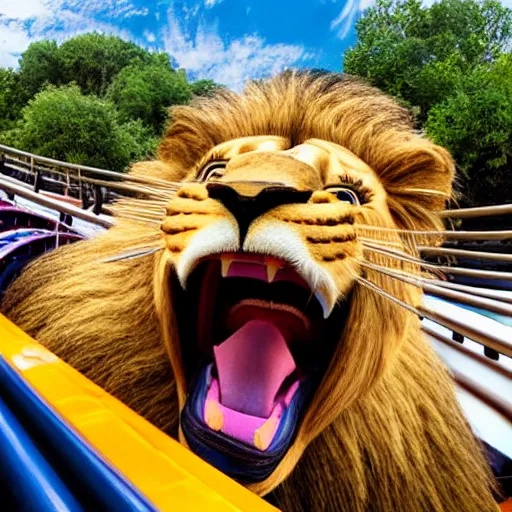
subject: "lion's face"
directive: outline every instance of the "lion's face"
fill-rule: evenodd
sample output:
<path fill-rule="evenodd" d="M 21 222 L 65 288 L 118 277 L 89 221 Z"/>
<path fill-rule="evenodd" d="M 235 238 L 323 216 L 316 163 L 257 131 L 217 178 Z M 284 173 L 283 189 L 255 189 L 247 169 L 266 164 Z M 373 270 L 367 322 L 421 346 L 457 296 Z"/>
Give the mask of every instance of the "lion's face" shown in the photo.
<path fill-rule="evenodd" d="M 158 286 L 169 289 L 169 305 L 161 315 L 173 317 L 163 326 L 168 335 L 168 347 L 177 381 L 180 399 L 182 440 L 201 456 L 232 476 L 246 483 L 262 482 L 269 478 L 294 445 L 320 384 L 329 387 L 329 379 L 337 379 L 332 358 L 342 352 L 347 321 L 350 316 L 352 289 L 359 273 L 362 250 L 356 231 L 357 221 L 369 215 L 383 225 L 392 225 L 384 189 L 372 169 L 346 149 L 333 143 L 312 139 L 293 147 L 286 138 L 262 136 L 231 140 L 213 148 L 186 177 L 175 197 L 167 204 L 167 214 L 162 226 L 167 248 L 160 267 L 173 269 Z"/>
<path fill-rule="evenodd" d="M 176 381 L 180 412 L 180 440 L 197 454 L 263 496 L 287 478 L 310 443 L 347 410 L 357 408 L 387 372 L 392 372 L 404 341 L 419 334 L 419 320 L 385 295 L 410 303 L 417 299 L 418 292 L 373 270 L 367 263 L 403 269 L 399 260 L 372 251 L 371 245 L 382 235 L 385 247 L 400 251 L 408 244 L 402 230 L 440 229 L 437 214 L 451 193 L 453 162 L 448 153 L 413 131 L 410 116 L 395 102 L 378 91 L 340 74 L 292 71 L 248 85 L 242 95 L 220 90 L 213 98 L 174 108 L 156 163 L 143 163 L 131 173 L 171 183 L 143 215 L 153 219 L 152 207 L 165 240 L 165 249 L 155 256 L 153 294 L 160 327 Z M 118 210 L 141 215 L 145 202 L 128 203 Z M 159 214 L 165 201 L 166 211 L 163 223 Z M 375 293 L 375 285 L 385 293 Z"/>

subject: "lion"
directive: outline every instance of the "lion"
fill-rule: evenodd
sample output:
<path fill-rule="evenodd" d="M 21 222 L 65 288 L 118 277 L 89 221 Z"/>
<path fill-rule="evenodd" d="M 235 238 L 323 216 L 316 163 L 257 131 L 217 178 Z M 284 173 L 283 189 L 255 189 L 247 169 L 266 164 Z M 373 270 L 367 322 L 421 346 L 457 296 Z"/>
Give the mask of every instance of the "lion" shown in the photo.
<path fill-rule="evenodd" d="M 156 160 L 135 163 L 128 175 L 146 180 L 149 197 L 121 199 L 116 206 L 116 226 L 95 237 L 51 252 L 30 265 L 6 293 L 1 310 L 40 343 L 199 456 L 284 511 L 473 512 L 496 511 L 495 484 L 483 451 L 457 402 L 453 379 L 423 334 L 413 306 L 421 301 L 421 290 L 378 272 L 381 267 L 404 269 L 404 263 L 371 248 L 388 247 L 414 255 L 414 247 L 403 233 L 444 229 L 438 213 L 451 197 L 455 165 L 449 153 L 414 130 L 410 114 L 389 96 L 353 77 L 331 72 L 289 70 L 267 79 L 248 82 L 242 94 L 222 89 L 187 106 L 174 106 Z"/>

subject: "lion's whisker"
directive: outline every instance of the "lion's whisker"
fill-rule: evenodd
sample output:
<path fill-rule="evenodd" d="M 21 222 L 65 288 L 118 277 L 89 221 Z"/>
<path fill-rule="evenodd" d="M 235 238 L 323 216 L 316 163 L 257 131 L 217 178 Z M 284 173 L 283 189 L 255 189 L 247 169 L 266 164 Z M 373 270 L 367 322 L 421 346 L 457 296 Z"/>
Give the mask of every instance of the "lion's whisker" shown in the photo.
<path fill-rule="evenodd" d="M 512 239 L 512 230 L 494 231 L 455 231 L 451 230 L 435 231 L 408 230 L 360 224 L 356 224 L 355 227 L 364 231 L 372 231 L 377 232 L 402 234 L 407 236 L 422 237 L 437 237 L 441 239 L 466 240 L 503 240 Z"/>
<path fill-rule="evenodd" d="M 363 243 L 363 245 L 366 250 L 403 261 L 411 263 L 434 272 L 440 272 L 444 274 L 453 274 L 469 276 L 479 279 L 495 279 L 512 280 L 512 273 L 510 272 L 494 271 L 482 270 L 471 268 L 441 265 L 432 263 L 428 263 L 420 259 L 399 251 L 395 251 L 391 249 L 380 248 L 368 243 Z"/>
<path fill-rule="evenodd" d="M 104 185 L 108 184 L 109 189 L 124 191 L 125 192 L 138 193 L 142 194 L 151 199 L 158 199 L 166 197 L 169 198 L 169 191 L 160 189 L 157 189 L 145 186 L 138 185 L 134 185 L 130 183 L 122 182 L 106 182 L 98 180 L 91 180 L 91 182 L 100 185 Z"/>
<path fill-rule="evenodd" d="M 165 246 L 161 245 L 156 247 L 151 248 L 147 248 L 133 249 L 115 256 L 100 260 L 100 263 L 107 263 L 139 258 L 145 256 L 147 256 L 165 249 Z"/>
<path fill-rule="evenodd" d="M 128 176 L 121 181 L 128 184 L 134 188 L 149 188 L 157 191 L 176 192 L 180 188 L 180 184 L 175 183 L 171 182 L 159 181 L 155 181 L 152 179 L 141 178 L 134 176 Z"/>
<path fill-rule="evenodd" d="M 117 214 L 116 217 L 119 219 L 131 221 L 137 223 L 148 226 L 148 225 L 154 228 L 161 224 L 161 219 L 151 218 L 143 218 L 139 215 L 122 214 L 122 215 Z"/>
<path fill-rule="evenodd" d="M 164 188 L 168 189 L 172 188 L 177 189 L 181 186 L 181 182 L 167 181 L 168 180 L 153 177 L 149 177 L 145 175 L 142 176 L 132 172 L 125 175 L 124 181 L 132 181 L 135 183 L 146 184 L 150 184 Z"/>
<path fill-rule="evenodd" d="M 391 241 L 387 240 L 378 239 L 361 236 L 358 236 L 357 239 L 362 242 L 367 242 L 372 243 L 381 244 L 385 246 L 390 246 L 402 249 L 404 248 L 403 242 L 396 241 L 396 242 Z"/>
<path fill-rule="evenodd" d="M 420 288 L 425 292 L 431 295 L 452 300 L 467 305 L 472 306 L 499 314 L 512 317 L 512 306 L 494 299 L 484 298 L 476 296 L 470 293 L 460 291 L 452 290 L 430 283 L 426 279 L 422 279 L 382 267 L 369 262 L 361 262 L 361 266 L 403 282 Z"/>
<path fill-rule="evenodd" d="M 123 212 L 133 213 L 139 215 L 145 215 L 158 216 L 161 220 L 165 215 L 166 206 L 169 200 L 168 196 L 159 198 L 147 199 L 128 198 L 124 197 L 118 200 L 112 205 L 111 210 L 116 213 Z"/>
<path fill-rule="evenodd" d="M 355 278 L 359 284 L 373 291 L 391 301 L 401 306 L 407 310 L 417 315 L 423 320 L 423 315 L 418 309 L 411 305 L 399 299 L 370 281 L 360 276 Z"/>
<path fill-rule="evenodd" d="M 364 250 L 403 262 L 411 264 L 416 268 L 427 268 L 431 273 L 435 274 L 440 278 L 444 277 L 443 271 L 444 267 L 439 266 L 435 264 L 431 264 L 404 252 L 382 247 L 371 243 L 364 242 L 362 243 Z"/>
<path fill-rule="evenodd" d="M 165 215 L 163 211 L 158 211 L 136 212 L 135 208 L 129 207 L 119 207 L 114 209 L 114 217 L 123 217 L 126 215 L 132 215 L 142 220 L 147 219 L 156 222 L 162 222 Z"/>
<path fill-rule="evenodd" d="M 474 258 L 491 260 L 503 262 L 512 262 L 512 254 L 495 253 L 469 250 L 456 249 L 441 247 L 418 246 L 417 249 L 419 253 L 426 254 L 437 255 L 445 257 L 455 256 Z"/>
<path fill-rule="evenodd" d="M 492 332 L 488 332 L 476 325 L 470 325 L 439 310 L 435 311 L 428 307 L 422 304 L 415 307 L 399 299 L 363 277 L 358 277 L 357 282 L 362 286 L 401 306 L 407 310 L 415 314 L 422 320 L 426 318 L 444 327 L 460 334 L 468 338 L 507 356 L 512 358 L 512 342 L 507 338 L 506 334 L 498 331 Z"/>
<path fill-rule="evenodd" d="M 123 185 L 126 187 L 129 187 L 128 191 L 142 194 L 145 196 L 144 199 L 138 199 L 141 200 L 159 201 L 166 202 L 175 195 L 178 189 L 171 188 L 173 189 L 156 188 L 131 184 L 129 183 Z M 123 200 L 131 200 L 130 196 L 126 195 L 122 195 L 121 198 Z"/>
<path fill-rule="evenodd" d="M 423 276 L 412 274 L 413 278 L 420 282 L 435 286 L 459 291 L 468 293 L 468 294 L 495 300 L 500 302 L 512 304 L 512 292 L 508 292 L 501 290 L 495 290 L 470 286 L 451 282 L 438 280 L 431 278 L 426 278 Z M 407 273 L 394 269 L 390 269 L 386 267 L 379 267 L 394 273 L 409 277 Z M 366 262 L 374 264 L 373 262 Z"/>
<path fill-rule="evenodd" d="M 148 176 L 146 172 L 139 172 L 141 171 L 134 168 L 129 172 L 125 173 L 113 172 L 104 170 L 94 169 L 82 169 L 82 177 L 89 176 L 89 171 L 93 171 L 95 176 L 99 175 L 103 177 L 110 177 L 110 183 L 121 182 L 131 182 L 135 184 L 146 185 L 152 184 L 151 185 L 167 189 L 172 188 L 179 188 L 180 182 L 171 181 L 153 176 Z M 59 173 L 58 168 L 53 171 Z"/>
<path fill-rule="evenodd" d="M 121 210 L 121 209 L 137 211 L 141 215 L 148 213 L 153 213 L 157 212 L 163 216 L 165 215 L 165 203 L 159 204 L 150 205 L 133 203 L 129 202 L 122 202 L 114 205 L 113 209 L 116 210 Z"/>
<path fill-rule="evenodd" d="M 147 207 L 164 206 L 168 203 L 168 197 L 163 197 L 151 199 L 142 199 L 123 197 L 117 200 L 116 199 L 116 204 L 130 204 L 139 205 L 145 208 Z"/>

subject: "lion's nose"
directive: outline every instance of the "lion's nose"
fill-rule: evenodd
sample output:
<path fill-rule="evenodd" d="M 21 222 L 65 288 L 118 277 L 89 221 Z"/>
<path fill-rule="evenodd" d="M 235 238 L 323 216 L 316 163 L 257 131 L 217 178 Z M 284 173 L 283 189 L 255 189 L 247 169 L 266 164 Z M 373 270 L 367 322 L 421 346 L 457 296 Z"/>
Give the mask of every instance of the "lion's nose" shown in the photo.
<path fill-rule="evenodd" d="M 312 191 L 301 191 L 278 182 L 234 181 L 228 182 L 211 182 L 206 187 L 210 197 L 219 201 L 233 214 L 239 225 L 241 242 L 243 242 L 250 225 L 255 219 L 271 209 L 284 204 L 305 203 L 311 198 Z"/>

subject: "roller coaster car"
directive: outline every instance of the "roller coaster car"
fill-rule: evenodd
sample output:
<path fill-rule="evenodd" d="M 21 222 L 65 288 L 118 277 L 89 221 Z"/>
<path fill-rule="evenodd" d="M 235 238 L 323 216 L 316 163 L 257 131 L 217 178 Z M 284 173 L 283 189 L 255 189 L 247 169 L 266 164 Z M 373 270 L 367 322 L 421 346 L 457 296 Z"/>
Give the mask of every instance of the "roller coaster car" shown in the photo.
<path fill-rule="evenodd" d="M 6 290 L 8 286 L 28 263 L 44 253 L 62 245 L 72 243 L 84 238 L 77 234 L 66 232 L 49 231 L 42 229 L 33 229 L 25 228 L 0 232 L 0 295 Z"/>
<path fill-rule="evenodd" d="M 238 511 L 264 512 L 276 509 L 190 452 L 37 343 L 7 319 L 0 314 L 0 494 L 2 498 L 2 510 L 61 511 L 95 510 L 126 511 L 184 510 L 189 511 Z M 487 444 L 495 472 L 501 472 L 508 459 Z M 512 508 L 510 501 L 501 504 L 501 510 L 511 512 Z"/>
<path fill-rule="evenodd" d="M 41 229 L 50 231 L 73 232 L 70 228 L 64 224 L 55 220 L 21 208 L 0 199 L 0 232 L 24 228 Z"/>
<path fill-rule="evenodd" d="M 276 509 L 246 489 L 203 461 L 111 396 L 29 337 L 0 314 L 0 495 L 2 499 L 2 510 L 59 511 L 99 510 L 118 511 L 234 511 L 269 512 Z"/>

